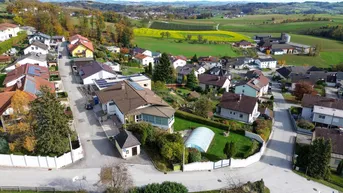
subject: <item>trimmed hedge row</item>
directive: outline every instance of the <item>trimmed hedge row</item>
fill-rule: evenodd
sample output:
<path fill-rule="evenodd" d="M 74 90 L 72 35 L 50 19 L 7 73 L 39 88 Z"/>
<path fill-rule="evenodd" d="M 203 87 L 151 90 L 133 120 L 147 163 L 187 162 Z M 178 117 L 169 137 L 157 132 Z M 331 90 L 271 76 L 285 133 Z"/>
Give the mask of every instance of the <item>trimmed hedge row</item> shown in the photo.
<path fill-rule="evenodd" d="M 3 54 L 4 53 L 13 47 L 13 45 L 17 44 L 17 43 L 22 41 L 26 39 L 27 37 L 27 36 L 26 32 L 19 32 L 18 35 L 0 43 L 0 54 Z"/>
<path fill-rule="evenodd" d="M 193 114 L 188 113 L 183 111 L 178 110 L 175 112 L 175 116 L 181 118 L 191 121 L 192 121 L 206 125 L 218 128 L 226 131 L 228 130 L 230 126 L 222 123 L 210 120 Z M 235 131 L 244 131 L 241 129 L 239 129 Z M 234 131 L 232 130 L 230 129 L 230 131 Z"/>

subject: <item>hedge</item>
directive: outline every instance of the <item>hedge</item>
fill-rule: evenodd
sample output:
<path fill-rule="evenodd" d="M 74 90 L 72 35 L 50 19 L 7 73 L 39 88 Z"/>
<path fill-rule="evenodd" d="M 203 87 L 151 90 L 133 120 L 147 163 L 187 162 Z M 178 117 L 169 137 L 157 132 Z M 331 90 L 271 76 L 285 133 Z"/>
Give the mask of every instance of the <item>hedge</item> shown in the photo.
<path fill-rule="evenodd" d="M 26 32 L 19 32 L 18 35 L 0 43 L 0 54 L 2 54 L 6 52 L 13 47 L 13 45 L 17 44 L 17 43 L 22 41 L 26 39 L 27 37 L 27 36 Z"/>
<path fill-rule="evenodd" d="M 182 111 L 178 110 L 175 112 L 175 116 L 181 118 L 191 121 L 192 121 L 206 125 L 214 127 L 227 131 L 229 127 L 229 125 L 228 125 L 214 121 L 208 119 L 192 114 Z M 240 130 L 242 129 L 237 129 Z"/>

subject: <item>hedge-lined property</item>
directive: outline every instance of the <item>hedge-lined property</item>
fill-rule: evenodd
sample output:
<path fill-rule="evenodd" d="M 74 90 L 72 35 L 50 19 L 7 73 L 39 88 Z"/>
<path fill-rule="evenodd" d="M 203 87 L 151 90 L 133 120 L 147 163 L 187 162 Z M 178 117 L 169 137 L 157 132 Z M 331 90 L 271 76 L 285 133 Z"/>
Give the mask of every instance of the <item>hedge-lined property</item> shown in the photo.
<path fill-rule="evenodd" d="M 156 21 L 151 24 L 150 28 L 154 29 L 171 30 L 177 30 L 194 31 L 206 31 L 215 30 L 215 29 L 213 25 L 205 25 L 201 24 L 197 25 L 181 24 L 166 22 L 156 22 Z"/>
<path fill-rule="evenodd" d="M 5 41 L 1 42 L 0 43 L 0 54 L 3 54 L 4 53 L 13 47 L 13 45 L 14 45 L 26 39 L 27 37 L 27 36 L 26 32 L 19 32 L 17 36 L 15 37 L 13 37 Z"/>

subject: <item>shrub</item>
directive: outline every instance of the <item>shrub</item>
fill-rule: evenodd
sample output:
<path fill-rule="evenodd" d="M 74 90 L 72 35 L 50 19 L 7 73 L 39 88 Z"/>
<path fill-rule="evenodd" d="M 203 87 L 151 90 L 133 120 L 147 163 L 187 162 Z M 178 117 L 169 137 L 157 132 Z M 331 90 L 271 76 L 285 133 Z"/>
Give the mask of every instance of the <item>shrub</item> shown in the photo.
<path fill-rule="evenodd" d="M 274 96 L 271 96 L 270 99 L 272 102 L 274 100 Z"/>
<path fill-rule="evenodd" d="M 267 141 L 271 132 L 272 128 L 272 122 L 271 120 L 267 120 L 257 119 L 253 124 L 253 129 L 254 133 L 258 134 L 259 135 L 263 138 L 264 141 Z"/>
<path fill-rule="evenodd" d="M 145 187 L 140 188 L 140 191 L 138 192 L 145 193 L 166 193 L 188 193 L 188 192 L 187 188 L 183 185 L 179 183 L 166 181 L 161 184 L 154 183 L 146 185 Z"/>
<path fill-rule="evenodd" d="M 0 154 L 8 154 L 9 152 L 9 147 L 8 143 L 6 139 L 2 137 L 0 137 Z"/>
<path fill-rule="evenodd" d="M 188 148 L 189 155 L 187 156 L 189 156 L 188 158 L 189 162 L 188 160 L 189 163 L 197 162 L 201 161 L 201 155 L 200 151 L 195 148 Z"/>
<path fill-rule="evenodd" d="M 301 119 L 297 121 L 297 126 L 304 129 L 311 130 L 315 127 L 313 123 L 304 119 Z"/>
<path fill-rule="evenodd" d="M 297 107 L 291 106 L 290 110 L 292 115 L 295 114 L 296 115 L 300 115 L 302 111 L 302 108 L 301 107 Z"/>

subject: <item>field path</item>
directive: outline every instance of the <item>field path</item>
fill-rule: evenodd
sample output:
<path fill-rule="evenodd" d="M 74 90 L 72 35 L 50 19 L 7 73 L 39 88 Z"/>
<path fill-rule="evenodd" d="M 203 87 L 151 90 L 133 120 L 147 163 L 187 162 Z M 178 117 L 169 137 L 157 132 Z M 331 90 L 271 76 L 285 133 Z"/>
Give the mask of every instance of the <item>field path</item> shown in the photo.
<path fill-rule="evenodd" d="M 219 22 L 216 26 L 216 30 L 219 31 L 219 24 L 220 26 Z"/>

